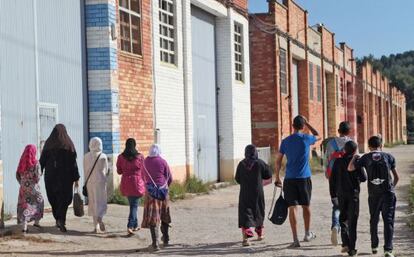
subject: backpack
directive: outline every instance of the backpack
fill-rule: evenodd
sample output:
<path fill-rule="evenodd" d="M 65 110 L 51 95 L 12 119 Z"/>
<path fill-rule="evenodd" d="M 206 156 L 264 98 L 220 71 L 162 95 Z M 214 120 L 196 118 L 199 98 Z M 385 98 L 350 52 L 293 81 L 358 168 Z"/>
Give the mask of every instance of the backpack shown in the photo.
<path fill-rule="evenodd" d="M 269 211 L 268 218 L 273 224 L 280 225 L 282 225 L 285 221 L 288 215 L 288 204 L 286 200 L 284 199 L 283 194 L 282 195 L 283 191 L 281 188 L 281 192 L 279 197 L 274 206 L 273 206 L 276 194 L 277 187 L 275 185 L 273 196 L 272 204 L 273 210 L 273 214 L 272 211 L 272 207 Z"/>
<path fill-rule="evenodd" d="M 377 152 L 371 153 L 371 159 L 369 164 L 367 168 L 368 182 L 368 187 L 369 195 L 380 195 L 384 193 L 392 190 L 389 165 L 382 154 Z"/>
<path fill-rule="evenodd" d="M 327 178 L 331 178 L 330 177 L 332 173 L 332 170 L 334 163 L 336 160 L 337 159 L 342 158 L 344 155 L 343 151 L 339 147 L 336 140 L 334 139 L 332 139 L 329 143 L 331 144 L 334 150 L 334 151 L 329 157 L 328 155 L 327 165 L 326 169 L 325 174 Z"/>

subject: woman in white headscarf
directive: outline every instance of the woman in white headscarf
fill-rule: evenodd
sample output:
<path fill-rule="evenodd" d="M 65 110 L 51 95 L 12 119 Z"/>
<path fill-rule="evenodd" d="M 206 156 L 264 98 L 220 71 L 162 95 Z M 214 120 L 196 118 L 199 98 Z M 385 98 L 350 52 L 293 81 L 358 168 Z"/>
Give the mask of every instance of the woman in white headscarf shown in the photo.
<path fill-rule="evenodd" d="M 107 209 L 107 183 L 108 165 L 107 156 L 102 152 L 103 148 L 102 139 L 95 137 L 90 140 L 89 146 L 90 152 L 86 153 L 84 157 L 84 180 L 86 184 L 88 193 L 88 215 L 93 217 L 94 228 L 94 232 L 97 233 L 105 232 L 105 226 L 103 222 L 103 217 L 106 213 Z"/>

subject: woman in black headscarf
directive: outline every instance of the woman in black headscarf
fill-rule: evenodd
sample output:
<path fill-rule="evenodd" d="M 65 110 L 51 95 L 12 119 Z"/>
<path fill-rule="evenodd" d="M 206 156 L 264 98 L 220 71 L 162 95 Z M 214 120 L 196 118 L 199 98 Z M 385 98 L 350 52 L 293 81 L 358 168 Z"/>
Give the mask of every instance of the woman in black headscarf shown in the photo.
<path fill-rule="evenodd" d="M 76 161 L 76 151 L 74 145 L 63 124 L 57 124 L 54 128 L 50 136 L 46 141 L 39 161 L 41 166 L 42 171 L 45 170 L 45 183 L 47 195 L 50 204 L 51 204 L 53 215 L 56 221 L 56 226 L 63 232 L 67 231 L 65 226 L 67 210 L 72 201 L 73 190 L 73 186 L 78 187 L 79 176 L 78 167 Z"/>
<path fill-rule="evenodd" d="M 245 149 L 245 158 L 238 165 L 235 177 L 236 181 L 240 184 L 239 205 L 239 226 L 242 230 L 243 238 L 243 246 L 247 246 L 250 245 L 248 239 L 254 236 L 251 228 L 255 228 L 259 240 L 263 240 L 263 224 L 265 213 L 265 206 L 263 186 L 263 180 L 270 179 L 272 175 L 272 172 L 269 166 L 263 161 L 258 158 L 258 153 L 256 147 L 253 145 L 248 145 Z"/>

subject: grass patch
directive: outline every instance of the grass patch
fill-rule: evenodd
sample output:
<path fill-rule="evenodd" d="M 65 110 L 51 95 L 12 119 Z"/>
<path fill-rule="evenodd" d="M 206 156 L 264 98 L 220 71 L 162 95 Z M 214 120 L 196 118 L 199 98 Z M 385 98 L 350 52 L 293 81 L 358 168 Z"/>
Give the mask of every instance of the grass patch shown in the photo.
<path fill-rule="evenodd" d="M 170 184 L 169 189 L 169 196 L 171 201 L 178 200 L 186 198 L 185 197 L 186 190 L 185 185 L 177 181 L 174 181 Z"/>
<path fill-rule="evenodd" d="M 322 163 L 322 158 L 317 156 L 314 156 L 310 158 L 310 162 L 311 171 L 314 173 L 319 173 L 324 172 L 324 169 Z"/>
<path fill-rule="evenodd" d="M 124 196 L 122 194 L 120 191 L 119 187 L 117 188 L 116 188 L 114 192 L 109 201 L 109 203 L 114 204 L 125 205 L 129 205 L 128 199 Z"/>
<path fill-rule="evenodd" d="M 187 193 L 205 193 L 209 191 L 209 189 L 208 184 L 204 183 L 199 179 L 194 176 L 188 178 L 185 184 L 185 189 Z"/>
<path fill-rule="evenodd" d="M 385 143 L 384 146 L 386 148 L 393 148 L 397 146 L 405 144 L 404 143 L 404 141 L 398 141 L 394 143 Z"/>

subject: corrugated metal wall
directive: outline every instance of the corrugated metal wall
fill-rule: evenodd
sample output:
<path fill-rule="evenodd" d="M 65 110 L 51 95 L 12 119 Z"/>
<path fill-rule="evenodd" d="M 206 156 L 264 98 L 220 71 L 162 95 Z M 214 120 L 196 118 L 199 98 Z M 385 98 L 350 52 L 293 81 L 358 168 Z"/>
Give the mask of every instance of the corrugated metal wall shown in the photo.
<path fill-rule="evenodd" d="M 78 150 L 78 163 L 81 167 L 84 147 L 84 137 L 85 133 L 84 118 L 86 110 L 84 103 L 84 90 L 85 84 L 83 80 L 82 51 L 84 44 L 82 37 L 81 20 L 81 2 L 70 0 L 40 0 L 20 1 L 0 1 L 0 74 L 2 119 L 1 138 L 1 146 L 4 172 L 5 213 L 15 213 L 16 209 L 18 186 L 15 177 L 15 171 L 21 153 L 25 145 L 30 143 L 39 144 L 39 134 L 37 106 L 37 97 L 40 103 L 46 103 L 53 107 L 57 107 L 58 122 L 65 124 Z"/>

